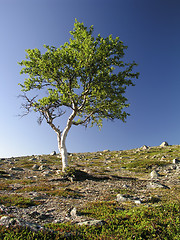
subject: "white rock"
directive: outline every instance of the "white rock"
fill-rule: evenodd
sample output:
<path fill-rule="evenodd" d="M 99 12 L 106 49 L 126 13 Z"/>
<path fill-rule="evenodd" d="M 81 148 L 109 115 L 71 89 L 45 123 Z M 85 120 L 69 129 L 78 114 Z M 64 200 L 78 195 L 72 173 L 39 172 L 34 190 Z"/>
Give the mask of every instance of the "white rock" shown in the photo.
<path fill-rule="evenodd" d="M 24 171 L 24 169 L 19 167 L 13 167 L 9 170 L 20 171 Z"/>
<path fill-rule="evenodd" d="M 102 220 L 88 220 L 90 221 L 79 222 L 78 225 L 80 225 L 81 227 L 81 225 L 96 226 L 101 226 L 105 224 L 106 222 Z"/>
<path fill-rule="evenodd" d="M 166 186 L 159 183 L 151 183 L 146 187 L 154 189 L 157 188 L 170 188 Z"/>
<path fill-rule="evenodd" d="M 48 161 L 46 159 L 42 159 L 38 162 L 42 163 L 46 163 Z"/>
<path fill-rule="evenodd" d="M 54 151 L 49 155 L 53 156 L 56 155 L 56 151 Z"/>
<path fill-rule="evenodd" d="M 58 175 L 62 173 L 62 170 L 56 170 L 56 174 Z"/>
<path fill-rule="evenodd" d="M 168 143 L 164 141 L 164 142 L 161 143 L 160 147 L 170 146 L 169 145 Z"/>
<path fill-rule="evenodd" d="M 45 165 L 41 165 L 38 169 L 38 170 L 42 170 L 46 169 L 46 166 Z"/>
<path fill-rule="evenodd" d="M 119 202 L 123 202 L 128 201 L 128 198 L 124 197 L 122 194 L 118 194 L 117 197 L 117 201 Z"/>
<path fill-rule="evenodd" d="M 109 152 L 111 151 L 107 149 L 102 151 L 105 153 Z"/>
<path fill-rule="evenodd" d="M 143 150 L 147 150 L 149 148 L 145 145 L 140 148 Z"/>
<path fill-rule="evenodd" d="M 150 175 L 152 179 L 157 179 L 159 175 L 157 172 L 158 171 L 153 170 Z"/>
<path fill-rule="evenodd" d="M 30 161 L 36 161 L 38 159 L 34 157 L 33 157 L 28 160 Z"/>
<path fill-rule="evenodd" d="M 43 172 L 43 176 L 47 177 L 51 174 L 53 173 L 51 172 L 53 171 L 47 170 Z"/>
<path fill-rule="evenodd" d="M 33 165 L 32 169 L 35 170 L 37 170 L 39 167 L 40 166 L 36 164 L 34 165 Z"/>
<path fill-rule="evenodd" d="M 176 159 L 173 159 L 173 164 L 177 164 L 180 163 L 180 160 Z"/>

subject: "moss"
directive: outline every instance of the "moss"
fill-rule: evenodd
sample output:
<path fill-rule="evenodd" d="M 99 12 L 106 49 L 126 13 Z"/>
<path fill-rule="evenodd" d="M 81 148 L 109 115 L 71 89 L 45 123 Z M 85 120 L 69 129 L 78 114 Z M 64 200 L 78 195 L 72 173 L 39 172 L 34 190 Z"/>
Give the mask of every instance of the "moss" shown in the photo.
<path fill-rule="evenodd" d="M 34 201 L 29 198 L 25 198 L 25 197 L 14 194 L 12 195 L 0 195 L 0 204 L 2 204 L 8 206 L 14 206 L 23 207 L 27 207 L 35 205 L 39 204 L 38 203 L 37 201 Z"/>

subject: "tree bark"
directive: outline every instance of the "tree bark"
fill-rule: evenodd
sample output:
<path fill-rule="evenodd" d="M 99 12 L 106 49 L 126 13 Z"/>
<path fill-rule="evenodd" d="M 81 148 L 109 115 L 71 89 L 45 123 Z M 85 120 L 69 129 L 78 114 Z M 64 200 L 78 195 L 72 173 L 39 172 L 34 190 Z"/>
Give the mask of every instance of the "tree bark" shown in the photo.
<path fill-rule="evenodd" d="M 72 125 L 73 119 L 74 119 L 76 115 L 76 111 L 73 111 L 69 118 L 67 122 L 67 124 L 64 130 L 60 136 L 58 133 L 58 147 L 61 154 L 62 162 L 62 171 L 65 172 L 65 170 L 68 166 L 68 154 L 66 146 L 66 138 L 69 131 Z"/>

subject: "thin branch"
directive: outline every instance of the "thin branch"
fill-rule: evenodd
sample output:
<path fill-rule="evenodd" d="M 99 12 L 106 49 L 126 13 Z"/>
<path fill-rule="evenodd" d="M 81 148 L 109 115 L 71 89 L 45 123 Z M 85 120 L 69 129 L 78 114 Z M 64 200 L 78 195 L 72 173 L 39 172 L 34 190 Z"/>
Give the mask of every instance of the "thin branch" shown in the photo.
<path fill-rule="evenodd" d="M 42 106 L 37 109 L 38 113 L 39 111 L 40 116 L 38 119 L 38 123 L 41 124 L 44 118 L 46 121 L 52 128 L 57 134 L 61 135 L 61 131 L 60 131 L 59 127 L 56 127 L 53 122 L 54 119 L 59 117 L 66 113 L 65 112 L 58 108 L 60 104 L 61 103 L 53 103 L 53 104 L 46 106 Z M 26 94 L 18 96 L 21 97 L 25 99 L 25 103 L 22 103 L 21 108 L 25 109 L 25 113 L 19 116 L 23 117 L 29 114 L 34 107 L 35 109 L 35 100 L 37 96 L 36 96 L 31 99 L 29 99 Z M 54 113 L 55 110 L 57 110 L 57 113 Z"/>
<path fill-rule="evenodd" d="M 85 91 L 79 96 L 78 100 L 82 98 L 83 97 L 84 97 L 83 101 L 81 105 L 80 107 L 79 105 L 78 111 L 81 111 L 85 105 L 87 99 L 87 95 L 88 95 L 91 88 L 92 77 L 91 79 L 90 77 L 90 82 L 89 80 L 88 85 Z M 84 88 L 85 90 L 85 86 L 84 84 Z"/>
<path fill-rule="evenodd" d="M 95 112 L 94 110 L 93 112 L 91 112 L 88 116 L 87 115 L 85 119 L 78 122 L 74 121 L 73 120 L 72 124 L 77 126 L 79 125 L 83 125 L 84 123 L 86 127 L 87 126 L 89 122 L 91 117 Z M 85 123 L 86 123 L 87 124 L 85 124 Z"/>
<path fill-rule="evenodd" d="M 25 112 L 23 114 L 19 115 L 21 118 L 29 114 L 30 113 L 32 108 L 35 101 L 34 100 L 36 99 L 37 95 L 31 99 L 29 99 L 26 95 L 25 93 L 24 95 L 20 95 L 17 97 L 21 97 L 25 99 L 25 103 L 22 103 L 21 106 L 22 109 L 25 109 Z"/>
<path fill-rule="evenodd" d="M 61 132 L 59 128 L 55 126 L 53 122 L 54 118 L 52 117 L 52 113 L 49 112 L 51 111 L 47 110 L 49 109 L 45 110 L 41 108 L 40 110 L 39 108 L 39 112 L 42 114 L 43 118 L 45 118 L 47 123 L 51 126 L 54 131 L 59 135 L 61 135 Z M 41 116 L 40 117 L 41 119 Z"/>

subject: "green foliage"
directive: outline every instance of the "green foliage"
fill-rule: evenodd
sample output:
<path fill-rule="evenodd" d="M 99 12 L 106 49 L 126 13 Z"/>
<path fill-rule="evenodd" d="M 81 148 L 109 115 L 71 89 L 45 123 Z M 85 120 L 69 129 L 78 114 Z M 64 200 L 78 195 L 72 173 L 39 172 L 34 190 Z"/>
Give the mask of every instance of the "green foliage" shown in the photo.
<path fill-rule="evenodd" d="M 82 195 L 77 192 L 73 190 L 70 188 L 64 187 L 66 188 L 60 188 L 56 189 L 56 188 L 50 185 L 44 184 L 45 185 L 41 185 L 37 186 L 38 185 L 33 186 L 25 187 L 17 191 L 20 192 L 29 192 L 33 191 L 37 192 L 44 193 L 49 196 L 57 196 L 65 198 L 74 198 L 79 197 Z"/>
<path fill-rule="evenodd" d="M 95 38 L 93 36 L 93 25 L 89 29 L 75 19 L 74 29 L 70 33 L 72 36 L 68 42 L 58 48 L 51 46 L 44 45 L 46 51 L 43 55 L 39 49 L 26 49 L 26 59 L 18 63 L 23 67 L 20 74 L 27 74 L 29 77 L 25 79 L 24 83 L 20 84 L 22 91 L 27 92 L 37 90 L 42 91 L 41 98 L 28 101 L 28 111 L 31 107 L 35 111 L 40 113 L 48 121 L 60 116 L 56 111 L 64 106 L 73 109 L 76 114 L 76 118 L 73 122 L 74 125 L 85 124 L 96 124 L 100 127 L 104 118 L 112 120 L 116 118 L 125 121 L 128 114 L 123 109 L 129 106 L 124 95 L 127 86 L 134 85 L 132 78 L 138 78 L 139 73 L 133 73 L 133 68 L 137 63 L 125 63 L 121 60 L 124 56 L 124 52 L 127 48 L 118 37 L 113 39 L 112 35 L 106 38 L 101 37 L 100 34 Z M 47 118 L 47 114 L 51 114 L 51 119 Z M 46 89 L 48 94 L 46 96 L 44 89 Z"/>
<path fill-rule="evenodd" d="M 95 203 L 91 203 L 87 208 L 82 211 L 83 214 L 87 214 L 92 217 L 98 219 L 104 219 L 106 222 L 106 224 L 102 226 L 82 226 L 74 225 L 70 223 L 56 224 L 49 224 L 45 226 L 54 231 L 51 232 L 46 230 L 46 231 L 33 232 L 27 229 L 18 227 L 14 228 L 6 228 L 0 225 L 0 239 L 39 239 L 46 240 L 50 239 L 54 240 L 59 239 L 85 239 L 83 240 L 98 239 L 120 239 L 124 240 L 129 239 L 129 240 L 134 239 L 153 239 L 178 240 L 180 236 L 180 230 L 179 226 L 180 222 L 179 215 L 180 205 L 172 203 L 161 206 L 155 207 L 136 207 L 132 209 L 122 209 L 117 202 L 97 202 Z"/>
<path fill-rule="evenodd" d="M 65 239 L 61 233 L 55 233 L 47 231 L 42 231 L 34 232 L 30 231 L 30 229 L 19 227 L 15 227 L 7 228 L 3 226 L 0 226 L 0 239 L 9 240 L 15 240 L 13 239 L 19 240 L 17 239 L 22 240 L 22 239 L 31 240 L 52 240 Z"/>
<path fill-rule="evenodd" d="M 132 171 L 139 172 L 143 172 L 141 171 L 148 172 L 152 169 L 152 167 L 157 166 L 163 166 L 167 165 L 167 162 L 166 161 L 162 161 L 160 162 L 159 160 L 149 159 L 136 159 L 129 163 L 125 163 L 124 166 L 128 169 Z"/>
<path fill-rule="evenodd" d="M 39 204 L 37 202 L 30 199 L 31 198 L 26 198 L 22 196 L 20 196 L 16 194 L 14 195 L 0 195 L 0 204 L 3 204 L 7 206 L 13 206 L 11 205 L 21 207 L 27 207 Z"/>

